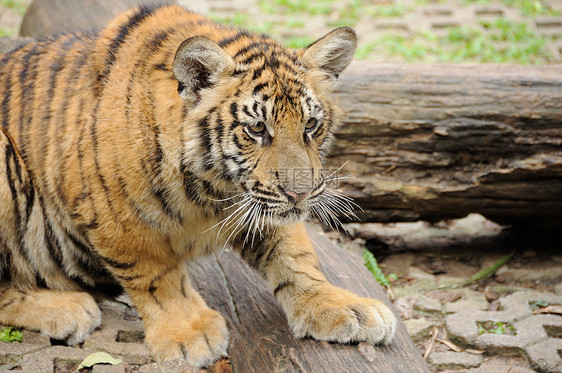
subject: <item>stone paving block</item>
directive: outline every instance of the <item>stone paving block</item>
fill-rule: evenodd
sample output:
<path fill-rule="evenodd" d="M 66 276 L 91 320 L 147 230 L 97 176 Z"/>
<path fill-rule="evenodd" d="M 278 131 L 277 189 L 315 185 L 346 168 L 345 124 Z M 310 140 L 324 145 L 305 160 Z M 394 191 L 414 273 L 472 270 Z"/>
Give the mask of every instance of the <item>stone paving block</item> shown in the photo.
<path fill-rule="evenodd" d="M 478 17 L 494 17 L 494 18 L 498 17 L 502 17 L 504 14 L 504 9 L 501 7 L 493 7 L 489 6 L 487 7 L 479 7 L 474 10 L 475 15 Z"/>
<path fill-rule="evenodd" d="M 465 310 L 478 310 L 483 311 L 488 309 L 489 304 L 486 298 L 483 294 L 479 294 L 476 296 L 469 296 L 467 297 L 452 303 L 447 303 L 445 306 L 445 313 L 452 313 L 459 312 Z"/>
<path fill-rule="evenodd" d="M 452 339 L 471 346 L 500 354 L 510 354 L 517 353 L 527 356 L 532 364 L 546 371 L 558 371 L 555 369 L 562 369 L 562 362 L 558 350 L 562 350 L 562 339 L 549 335 L 545 327 L 549 327 L 558 329 L 562 327 L 562 317 L 558 315 L 546 314 L 533 314 L 530 304 L 537 301 L 547 302 L 551 304 L 562 304 L 562 296 L 550 293 L 528 292 L 519 292 L 500 299 L 499 303 L 503 311 L 473 311 L 467 310 L 456 313 L 446 318 L 446 327 Z M 478 329 L 477 322 L 498 321 L 512 324 L 515 330 L 516 335 L 484 333 L 480 335 Z"/>
<path fill-rule="evenodd" d="M 441 369 L 452 369 L 471 368 L 478 367 L 482 363 L 483 359 L 482 355 L 477 355 L 463 352 L 446 351 L 448 352 L 435 352 L 429 355 L 429 361 L 434 368 Z"/>
<path fill-rule="evenodd" d="M 474 368 L 466 371 L 466 373 L 535 373 L 535 370 L 530 369 L 522 367 L 515 366 L 511 366 L 503 364 L 501 365 L 490 364 L 488 365 L 484 365 L 477 368 Z M 462 373 L 459 371 L 455 371 L 455 373 Z M 443 373 L 445 372 L 440 372 Z"/>
<path fill-rule="evenodd" d="M 559 351 L 562 351 L 562 339 L 558 338 L 551 338 L 541 342 L 526 349 L 526 353 L 529 359 L 533 363 L 534 367 L 543 371 L 552 372 L 562 372 L 562 360 Z"/>
<path fill-rule="evenodd" d="M 123 364 L 114 365 L 102 364 L 98 364 L 100 365 L 95 365 L 93 368 L 93 373 L 124 373 L 125 369 Z"/>
<path fill-rule="evenodd" d="M 441 303 L 437 300 L 423 295 L 421 295 L 416 298 L 416 301 L 414 307 L 415 310 L 421 311 L 426 313 L 435 314 L 441 313 L 442 307 Z"/>
<path fill-rule="evenodd" d="M 89 355 L 89 352 L 78 348 L 63 346 L 53 346 L 48 348 L 44 348 L 38 351 L 24 355 L 21 367 L 23 369 L 18 373 L 41 373 L 54 372 L 58 360 L 63 361 L 68 361 L 74 364 L 78 364 Z"/>
<path fill-rule="evenodd" d="M 141 365 L 149 363 L 153 361 L 150 355 L 150 351 L 143 342 L 142 338 L 144 331 L 142 323 L 133 309 L 121 303 L 115 302 L 105 302 L 100 305 L 103 313 L 102 326 L 88 337 L 83 344 L 83 348 L 92 351 L 105 351 L 113 355 L 112 356 L 121 358 L 128 363 Z M 124 332 L 133 335 L 139 335 L 138 341 L 133 342 L 119 342 L 117 337 Z"/>
<path fill-rule="evenodd" d="M 454 15 L 454 11 L 455 10 L 450 7 L 437 5 L 431 5 L 423 8 L 423 14 L 427 16 L 433 17 L 437 16 L 438 17 L 445 17 Z"/>
<path fill-rule="evenodd" d="M 155 363 L 149 364 L 144 366 L 139 369 L 138 373 L 160 373 L 164 372 L 169 373 L 191 373 L 196 372 L 194 368 L 183 361 L 170 361 L 172 362 L 159 363 Z"/>
<path fill-rule="evenodd" d="M 433 326 L 436 324 L 424 318 L 417 319 L 413 319 L 405 320 L 404 323 L 410 337 L 415 341 L 417 341 L 425 338 L 433 328 Z"/>

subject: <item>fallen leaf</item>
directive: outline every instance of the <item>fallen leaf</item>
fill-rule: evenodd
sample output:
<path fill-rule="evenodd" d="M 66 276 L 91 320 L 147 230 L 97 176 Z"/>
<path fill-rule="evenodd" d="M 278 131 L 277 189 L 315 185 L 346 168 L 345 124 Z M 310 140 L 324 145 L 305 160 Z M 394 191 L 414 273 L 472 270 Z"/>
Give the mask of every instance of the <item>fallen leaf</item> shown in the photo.
<path fill-rule="evenodd" d="M 466 352 L 473 354 L 479 355 L 484 353 L 486 351 L 484 350 L 469 349 L 465 349 L 465 353 Z"/>
<path fill-rule="evenodd" d="M 14 368 L 18 367 L 19 365 L 15 363 L 6 363 L 8 364 L 4 364 L 0 365 L 0 371 L 9 371 L 13 369 Z"/>
<path fill-rule="evenodd" d="M 439 334 L 439 328 L 435 326 L 433 329 L 432 336 L 430 342 L 425 351 L 423 357 L 425 359 L 427 359 L 433 348 L 435 342 Z"/>
<path fill-rule="evenodd" d="M 534 315 L 535 314 L 555 314 L 562 315 L 562 305 L 550 305 L 545 307 L 544 307 L 533 310 Z"/>
<path fill-rule="evenodd" d="M 462 350 L 460 348 L 450 341 L 443 339 L 436 339 L 436 341 L 441 343 L 445 345 L 455 352 L 461 352 Z"/>
<path fill-rule="evenodd" d="M 96 364 L 106 364 L 117 365 L 122 363 L 122 360 L 113 358 L 112 356 L 105 352 L 98 352 L 91 354 L 85 358 L 74 372 L 74 373 L 78 372 L 81 368 L 91 367 Z"/>

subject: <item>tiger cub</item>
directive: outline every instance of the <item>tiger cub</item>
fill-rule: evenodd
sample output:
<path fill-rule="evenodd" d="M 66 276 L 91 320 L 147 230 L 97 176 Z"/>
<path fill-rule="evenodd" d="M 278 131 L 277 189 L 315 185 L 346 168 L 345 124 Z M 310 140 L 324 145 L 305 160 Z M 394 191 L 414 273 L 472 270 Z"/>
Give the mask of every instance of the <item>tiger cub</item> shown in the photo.
<path fill-rule="evenodd" d="M 352 28 L 337 28 L 303 50 L 287 50 L 266 36 L 223 26 L 176 6 L 134 8 L 118 17 L 97 35 L 77 34 L 63 35 L 25 45 L 0 57 L 0 323 L 37 330 L 50 337 L 76 345 L 101 324 L 101 313 L 94 299 L 97 295 L 114 296 L 125 290 L 135 305 L 145 326 L 145 340 L 157 360 L 185 359 L 194 366 L 206 366 L 227 353 L 229 334 L 223 316 L 210 308 L 190 284 L 187 262 L 230 244 L 263 276 L 280 302 L 295 336 L 342 342 L 389 343 L 395 332 L 396 318 L 379 300 L 363 298 L 329 284 L 318 266 L 317 258 L 302 221 L 313 212 L 326 218 L 351 206 L 326 186 L 321 167 L 339 123 L 339 112 L 327 98 L 339 73 L 350 63 L 356 47 L 356 36 Z M 286 171 L 307 170 L 306 188 L 286 181 Z"/>

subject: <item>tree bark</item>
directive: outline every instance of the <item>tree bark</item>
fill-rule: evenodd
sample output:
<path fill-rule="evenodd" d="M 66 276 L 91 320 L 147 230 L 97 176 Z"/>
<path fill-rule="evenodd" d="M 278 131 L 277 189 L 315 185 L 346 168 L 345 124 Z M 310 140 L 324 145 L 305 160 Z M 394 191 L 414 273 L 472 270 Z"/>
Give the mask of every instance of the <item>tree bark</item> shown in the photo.
<path fill-rule="evenodd" d="M 271 292 L 267 290 L 265 282 L 240 259 L 238 255 L 230 251 L 225 251 L 206 260 L 202 260 L 192 268 L 194 287 L 198 289 L 211 307 L 221 312 L 226 319 L 231 333 L 229 352 L 234 372 L 257 373 L 267 372 L 280 373 L 347 372 L 345 373 L 389 372 L 429 372 L 426 364 L 409 337 L 400 318 L 396 336 L 389 346 L 372 346 L 365 343 L 345 345 L 317 341 L 310 339 L 295 339 L 292 335 L 283 312 Z M 388 297 L 359 259 L 344 249 L 337 247 L 325 236 L 309 231 L 320 261 L 320 265 L 327 277 L 333 284 L 350 290 L 361 296 L 377 298 L 392 307 Z"/>
<path fill-rule="evenodd" d="M 364 211 L 359 213 L 363 221 L 395 221 L 438 220 L 462 217 L 472 212 L 477 212 L 500 223 L 548 224 L 559 227 L 562 222 L 562 66 L 446 65 L 386 65 L 355 62 L 341 76 L 335 94 L 336 102 L 347 112 L 327 167 L 335 169 L 348 162 L 338 174 L 354 176 L 339 181 L 339 187 L 355 199 Z"/>

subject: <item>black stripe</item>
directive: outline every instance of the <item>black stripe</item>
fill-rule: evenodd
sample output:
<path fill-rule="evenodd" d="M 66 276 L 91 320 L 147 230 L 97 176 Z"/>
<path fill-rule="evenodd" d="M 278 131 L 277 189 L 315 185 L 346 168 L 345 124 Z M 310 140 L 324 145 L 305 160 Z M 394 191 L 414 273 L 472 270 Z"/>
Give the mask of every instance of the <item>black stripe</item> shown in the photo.
<path fill-rule="evenodd" d="M 240 31 L 234 35 L 230 37 L 225 38 L 219 41 L 218 44 L 221 47 L 225 47 L 232 43 L 233 43 L 239 40 L 240 38 L 245 37 L 252 37 L 250 36 L 252 35 L 245 31 Z"/>
<path fill-rule="evenodd" d="M 164 63 L 160 63 L 158 64 L 154 64 L 153 67 L 154 69 L 168 72 L 169 71 L 165 64 Z"/>
<path fill-rule="evenodd" d="M 167 268 L 161 273 L 152 280 L 148 288 L 148 291 L 151 296 L 158 305 L 162 308 L 162 304 L 158 298 L 157 297 L 155 293 L 158 288 L 159 287 L 155 284 L 158 282 L 166 275 L 170 272 L 176 268 Z"/>
<path fill-rule="evenodd" d="M 237 102 L 232 102 L 230 106 L 230 112 L 233 117 L 234 117 L 235 121 L 238 121 L 238 117 L 237 110 L 238 112 L 238 107 L 236 103 Z"/>
<path fill-rule="evenodd" d="M 252 114 L 249 110 L 248 106 L 244 105 L 243 110 L 244 113 L 248 116 L 253 118 L 257 118 L 256 117 L 253 113 Z"/>
<path fill-rule="evenodd" d="M 26 252 L 23 247 L 23 230 L 21 229 L 22 225 L 22 218 L 20 214 L 18 199 L 18 195 L 16 187 L 13 178 L 13 173 L 11 165 L 9 160 L 13 159 L 17 169 L 18 165 L 19 166 L 15 151 L 10 141 L 6 146 L 5 152 L 6 172 L 6 176 L 12 199 L 13 204 L 14 220 L 15 224 L 17 245 L 25 258 L 29 260 Z"/>
<path fill-rule="evenodd" d="M 93 157 L 95 168 L 96 174 L 104 191 L 104 192 L 108 206 L 113 213 L 115 213 L 114 209 L 112 200 L 111 193 L 107 184 L 104 176 L 101 169 L 99 158 L 99 150 L 97 132 L 97 123 L 99 111 L 101 100 L 98 100 L 92 112 L 93 122 L 90 126 L 90 134 L 92 141 L 93 153 Z M 113 215 L 117 217 L 117 214 Z"/>
<path fill-rule="evenodd" d="M 0 282 L 5 283 L 9 283 L 12 278 L 11 267 L 12 269 L 12 255 L 11 251 L 9 251 L 7 246 L 0 240 Z"/>
<path fill-rule="evenodd" d="M 233 57 L 234 59 L 246 53 L 251 50 L 256 49 L 260 50 L 261 51 L 268 51 L 270 48 L 275 46 L 275 43 L 262 40 L 260 41 L 252 42 L 238 51 L 237 52 Z"/>
<path fill-rule="evenodd" d="M 60 109 L 57 114 L 57 124 L 56 133 L 58 133 L 61 138 L 64 138 L 66 131 L 68 120 L 68 108 L 71 100 L 70 98 L 76 85 L 67 83 L 63 97 L 63 102 Z M 63 159 L 62 146 L 56 146 L 55 149 L 56 159 L 61 159 L 61 165 L 59 174 L 55 181 L 56 185 L 55 188 L 58 196 L 63 205 L 67 205 L 67 199 L 65 193 L 63 193 L 63 187 L 66 176 L 65 169 L 65 163 Z M 89 54 L 82 50 L 83 53 L 80 53 L 78 59 L 74 61 L 70 76 L 79 78 L 78 75 L 85 63 Z M 84 102 L 81 100 L 78 109 L 78 120 L 83 110 Z M 79 120 L 75 124 L 78 129 L 81 124 Z"/>
<path fill-rule="evenodd" d="M 12 77 L 11 76 L 11 72 L 6 69 L 3 71 L 6 75 L 6 81 L 4 84 L 5 89 L 4 92 L 4 96 L 1 104 L 2 122 L 2 128 L 6 129 L 9 123 L 10 110 L 11 90 L 11 81 Z"/>
<path fill-rule="evenodd" d="M 0 311 L 12 304 L 16 301 L 14 298 L 8 298 L 4 303 L 0 304 Z"/>
<path fill-rule="evenodd" d="M 295 286 L 294 282 L 287 281 L 282 283 L 275 288 L 273 292 L 275 296 L 283 289 L 291 286 Z"/>
<path fill-rule="evenodd" d="M 213 167 L 212 148 L 210 134 L 211 130 L 209 127 L 209 117 L 212 112 L 205 117 L 199 121 L 199 126 L 201 130 L 201 139 L 203 155 L 203 166 L 206 171 L 210 171 Z"/>
<path fill-rule="evenodd" d="M 74 256 L 75 261 L 82 266 L 84 272 L 97 278 L 111 278 L 111 274 L 107 270 L 102 264 L 102 260 L 98 255 L 93 252 L 89 243 L 85 243 L 74 234 L 67 230 L 65 233 L 67 239 L 73 244 L 75 251 L 81 253 Z"/>
<path fill-rule="evenodd" d="M 187 198 L 191 201 L 199 205 L 203 204 L 202 203 L 201 198 L 198 192 L 200 189 L 197 177 L 191 172 L 184 169 L 182 172 L 183 176 L 183 180 L 184 190 Z"/>
<path fill-rule="evenodd" d="M 21 97 L 21 109 L 19 125 L 19 145 L 18 149 L 21 155 L 25 160 L 26 154 L 25 148 L 27 143 L 26 139 L 30 126 L 25 126 L 26 118 L 28 124 L 31 123 L 33 116 L 33 104 L 34 86 L 36 79 L 36 63 L 31 63 L 32 57 L 40 55 L 39 47 L 39 43 L 34 43 L 31 49 L 27 51 L 22 59 L 23 67 L 19 77 L 22 90 Z"/>
<path fill-rule="evenodd" d="M 127 23 L 121 26 L 117 35 L 111 42 L 108 48 L 107 56 L 105 62 L 105 68 L 102 73 L 98 75 L 97 79 L 100 83 L 103 78 L 108 76 L 115 62 L 117 56 L 117 52 L 120 47 L 125 41 L 129 33 L 136 27 L 146 18 L 152 14 L 157 8 L 156 6 L 141 6 L 129 19 Z"/>
<path fill-rule="evenodd" d="M 47 133 L 50 126 L 53 113 L 53 100 L 57 84 L 57 79 L 61 70 L 64 68 L 64 61 L 68 51 L 79 38 L 75 35 L 61 43 L 61 49 L 55 59 L 49 67 L 50 72 L 49 75 L 49 79 L 47 84 L 49 88 L 47 93 L 47 97 L 42 105 L 45 109 L 41 119 L 42 123 L 40 131 L 40 139 L 42 139 L 41 146 L 41 154 L 46 155 L 47 153 L 47 147 L 49 144 Z M 39 165 L 38 169 L 40 173 L 44 173 L 44 165 L 46 161 L 46 156 L 42 156 L 39 161 Z M 56 141 L 56 139 L 52 139 L 52 141 Z"/>
<path fill-rule="evenodd" d="M 265 70 L 267 65 L 265 64 L 264 64 L 256 68 L 255 69 L 253 75 L 252 80 L 255 80 L 259 78 Z"/>
<path fill-rule="evenodd" d="M 243 60 L 239 63 L 246 65 L 251 64 L 256 60 L 261 57 L 263 57 L 265 60 L 265 56 L 263 52 L 262 51 L 258 51 L 258 52 L 252 54 L 248 56 Z"/>
<path fill-rule="evenodd" d="M 130 269 L 136 266 L 137 263 L 133 261 L 134 262 L 120 262 L 110 258 L 104 257 L 102 257 L 103 262 L 107 265 L 113 268 L 118 269 Z"/>
<path fill-rule="evenodd" d="M 268 83 L 261 83 L 257 85 L 256 85 L 253 90 L 252 94 L 254 95 L 260 92 L 263 88 L 268 86 Z"/>
<path fill-rule="evenodd" d="M 54 233 L 50 220 L 47 215 L 45 209 L 44 205 L 44 201 L 40 197 L 40 204 L 43 217 L 44 229 L 44 238 L 47 249 L 50 257 L 57 268 L 63 272 L 66 277 L 69 277 L 64 264 L 64 260 L 62 252 L 60 247 L 60 243 Z"/>
<path fill-rule="evenodd" d="M 180 282 L 180 290 L 184 298 L 187 298 L 187 292 L 185 288 L 185 285 L 186 277 L 185 273 L 183 273 Z"/>

